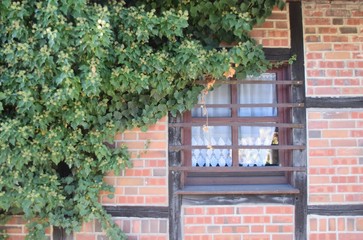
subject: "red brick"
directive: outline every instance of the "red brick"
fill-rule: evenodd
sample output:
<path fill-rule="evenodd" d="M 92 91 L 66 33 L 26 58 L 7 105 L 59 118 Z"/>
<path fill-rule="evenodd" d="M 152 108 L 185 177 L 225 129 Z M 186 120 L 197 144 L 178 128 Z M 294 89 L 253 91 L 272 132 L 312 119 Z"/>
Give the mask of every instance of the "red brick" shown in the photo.
<path fill-rule="evenodd" d="M 315 176 L 311 176 L 310 174 L 309 179 L 309 183 L 312 184 L 326 184 L 331 182 L 330 177 L 331 176 L 320 176 L 322 175 Z"/>
<path fill-rule="evenodd" d="M 311 218 L 309 219 L 309 223 L 310 231 L 312 232 L 317 231 L 317 219 L 315 218 Z"/>
<path fill-rule="evenodd" d="M 140 154 L 140 158 L 145 158 L 147 159 L 152 158 L 166 158 L 166 151 L 150 150 L 147 149 L 147 150 L 141 153 Z"/>
<path fill-rule="evenodd" d="M 313 234 L 309 234 L 309 238 L 307 239 L 312 240 L 332 240 L 337 239 L 335 233 L 311 233 Z"/>
<path fill-rule="evenodd" d="M 184 214 L 187 215 L 200 215 L 205 214 L 205 208 L 201 207 L 189 207 L 184 209 Z"/>
<path fill-rule="evenodd" d="M 363 185 L 338 185 L 337 188 L 338 192 L 363 192 Z"/>
<path fill-rule="evenodd" d="M 243 240 L 270 240 L 270 235 L 266 234 L 248 234 L 250 235 L 245 235 L 243 236 Z"/>
<path fill-rule="evenodd" d="M 355 176 L 332 176 L 332 183 L 356 183 L 358 182 L 358 178 Z"/>
<path fill-rule="evenodd" d="M 341 94 L 341 90 L 340 88 L 332 87 L 324 87 L 320 88 L 316 88 L 315 90 L 315 94 L 318 95 L 327 95 L 332 96 L 339 95 Z"/>
<path fill-rule="evenodd" d="M 167 190 L 166 188 L 154 187 L 140 187 L 139 189 L 139 193 L 142 195 L 165 195 L 167 194 Z"/>
<path fill-rule="evenodd" d="M 325 139 L 310 139 L 309 141 L 309 145 L 310 149 L 315 148 L 327 147 L 331 145 L 330 144 L 329 140 Z"/>
<path fill-rule="evenodd" d="M 309 60 L 310 59 L 314 60 L 318 59 L 322 59 L 323 55 L 322 53 L 315 53 L 317 52 L 313 53 L 315 52 L 312 53 L 310 52 L 306 54 L 306 58 Z"/>
<path fill-rule="evenodd" d="M 93 233 L 77 233 L 75 237 L 75 240 L 96 240 L 96 235 Z"/>
<path fill-rule="evenodd" d="M 306 18 L 305 21 L 305 25 L 329 25 L 331 24 L 331 20 L 328 18 Z"/>
<path fill-rule="evenodd" d="M 272 240 L 290 240 L 294 239 L 294 234 L 290 234 L 286 233 L 288 234 L 276 234 L 272 235 Z"/>
<path fill-rule="evenodd" d="M 317 35 L 309 35 L 305 37 L 305 41 L 308 43 L 312 42 L 316 43 L 314 42 L 321 42 L 321 37 Z"/>
<path fill-rule="evenodd" d="M 338 28 L 332 27 L 319 27 L 318 30 L 319 33 L 322 34 L 336 34 L 338 32 L 337 29 Z"/>
<path fill-rule="evenodd" d="M 325 138 L 346 138 L 350 136 L 350 132 L 347 130 L 338 130 L 334 129 L 336 130 L 322 130 L 322 137 Z"/>
<path fill-rule="evenodd" d="M 353 87 L 349 88 L 343 88 L 342 90 L 342 94 L 347 95 L 359 95 L 357 94 L 363 95 L 363 88 L 361 87 Z"/>
<path fill-rule="evenodd" d="M 363 232 L 361 233 L 338 233 L 338 235 L 339 239 L 343 239 L 356 240 L 362 240 L 363 238 Z"/>
<path fill-rule="evenodd" d="M 356 165 L 358 162 L 356 158 L 342 157 L 338 157 L 340 158 L 336 158 L 332 160 L 332 165 L 338 166 L 345 165 Z"/>
<path fill-rule="evenodd" d="M 345 218 L 339 218 L 338 220 L 337 227 L 338 231 L 344 231 L 346 230 L 345 225 Z"/>
<path fill-rule="evenodd" d="M 321 68 L 344 68 L 345 66 L 345 62 L 343 61 L 322 61 L 318 63 Z"/>
<path fill-rule="evenodd" d="M 185 224 L 211 224 L 212 222 L 212 217 L 210 216 L 195 216 L 191 217 L 186 217 L 184 218 Z"/>
<path fill-rule="evenodd" d="M 272 216 L 272 223 L 293 223 L 294 221 L 294 220 L 293 216 L 279 215 L 275 216 Z"/>
<path fill-rule="evenodd" d="M 324 54 L 324 55 L 326 59 L 351 59 L 351 53 L 349 52 L 327 52 L 325 53 Z M 324 41 L 329 42 L 325 38 Z M 331 40 L 332 42 L 332 39 Z"/>
<path fill-rule="evenodd" d="M 340 149 L 337 149 L 337 156 L 363 156 L 363 149 L 361 148 L 344 148 Z"/>
<path fill-rule="evenodd" d="M 353 166 L 352 169 L 352 174 L 362 174 L 363 176 L 363 166 Z"/>
<path fill-rule="evenodd" d="M 165 140 L 167 136 L 165 132 L 142 132 L 140 133 L 139 134 L 139 139 L 142 140 Z"/>
<path fill-rule="evenodd" d="M 251 229 L 250 232 L 253 233 L 265 233 L 265 229 L 264 225 L 266 224 L 262 225 L 251 225 L 250 228 Z"/>
<path fill-rule="evenodd" d="M 167 196 L 145 196 L 145 203 L 153 205 L 166 205 L 168 202 L 168 200 Z"/>
<path fill-rule="evenodd" d="M 246 223 L 269 223 L 270 221 L 270 216 L 244 216 L 243 218 L 243 222 Z"/>
<path fill-rule="evenodd" d="M 317 166 L 330 166 L 331 164 L 331 160 L 327 158 L 313 158 L 308 159 L 309 161 L 309 165 L 312 166 L 316 167 Z M 309 155 L 311 156 L 310 153 Z M 316 156 L 315 154 L 314 156 Z"/>
<path fill-rule="evenodd" d="M 312 149 L 309 151 L 309 155 L 310 157 L 323 156 L 334 156 L 335 154 L 335 149 L 331 149 L 327 148 L 328 149 Z"/>
<path fill-rule="evenodd" d="M 185 234 L 191 233 L 192 234 L 196 234 L 200 233 L 201 234 L 206 233 L 206 227 L 204 226 L 185 226 L 184 231 Z"/>
<path fill-rule="evenodd" d="M 352 86 L 356 85 L 356 86 L 360 85 L 360 81 L 357 79 L 351 79 L 347 78 L 349 79 L 335 79 L 334 81 L 334 85 L 343 86 Z"/>
<path fill-rule="evenodd" d="M 230 214 L 234 214 L 234 208 L 232 207 L 219 207 L 215 208 L 208 208 L 207 210 L 207 214 L 214 215 L 219 215 Z"/>
<path fill-rule="evenodd" d="M 238 207 L 237 210 L 239 214 L 247 215 L 251 215 L 251 214 L 255 215 L 264 214 L 264 209 L 263 207 L 253 206 L 240 206 L 242 207 Z"/>
<path fill-rule="evenodd" d="M 329 193 L 336 192 L 336 186 L 330 185 L 319 185 L 317 186 L 311 186 L 309 187 L 310 191 L 310 193 Z M 339 185 L 338 188 L 340 187 Z"/>
<path fill-rule="evenodd" d="M 324 194 L 314 195 L 310 194 L 309 197 L 309 202 L 312 203 L 325 203 L 325 204 L 330 202 L 331 196 L 328 194 Z"/>
<path fill-rule="evenodd" d="M 119 178 L 118 181 L 117 185 L 122 186 L 143 186 L 144 184 L 144 179 L 142 178 L 131 178 L 121 177 L 123 178 Z"/>
<path fill-rule="evenodd" d="M 356 222 L 356 230 L 358 231 L 362 231 L 363 233 L 363 217 L 357 217 Z"/>

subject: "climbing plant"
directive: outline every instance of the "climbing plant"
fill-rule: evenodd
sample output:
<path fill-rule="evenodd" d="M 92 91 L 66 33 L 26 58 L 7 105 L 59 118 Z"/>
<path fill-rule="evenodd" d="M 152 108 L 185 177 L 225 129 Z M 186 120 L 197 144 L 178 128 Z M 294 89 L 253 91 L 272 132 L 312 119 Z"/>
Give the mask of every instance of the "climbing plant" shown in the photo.
<path fill-rule="evenodd" d="M 256 44 L 248 35 L 253 26 L 263 22 L 274 6 L 284 7 L 283 0 L 215 0 L 177 1 L 171 0 L 115 1 L 59 0 L 38 1 L 34 0 L 11 1 L 1 0 L 0 8 L 0 219 L 13 214 L 22 214 L 28 221 L 28 239 L 45 239 L 45 229 L 51 225 L 64 228 L 68 231 L 77 231 L 83 222 L 98 219 L 111 240 L 126 238 L 98 201 L 100 190 L 109 191 L 112 198 L 113 188 L 102 181 L 106 172 L 113 171 L 117 174 L 123 169 L 131 166 L 127 149 L 123 147 L 113 149 L 113 137 L 116 133 L 137 127 L 145 128 L 170 112 L 174 115 L 191 108 L 196 102 L 197 96 L 204 87 L 199 83 L 205 78 L 225 78 L 224 73 L 233 67 L 238 77 L 265 71 L 270 65 L 265 59 L 262 47 Z"/>

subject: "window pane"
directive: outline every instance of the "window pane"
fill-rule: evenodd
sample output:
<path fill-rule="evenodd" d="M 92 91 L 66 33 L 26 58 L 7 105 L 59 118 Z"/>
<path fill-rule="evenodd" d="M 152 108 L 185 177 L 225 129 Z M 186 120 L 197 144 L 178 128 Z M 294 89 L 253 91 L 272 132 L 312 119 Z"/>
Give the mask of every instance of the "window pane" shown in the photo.
<path fill-rule="evenodd" d="M 198 166 L 203 167 L 207 166 L 208 167 L 216 167 L 218 166 L 223 167 L 228 166 L 228 167 L 232 166 L 232 151 L 229 149 L 196 149 L 192 150 L 192 166 L 194 167 Z"/>
<path fill-rule="evenodd" d="M 270 103 L 276 103 L 277 96 L 276 95 L 276 86 L 273 84 L 240 84 L 238 87 L 238 103 L 243 104 L 249 104 Z M 258 107 L 254 108 L 240 108 L 238 115 L 241 117 L 259 117 L 276 116 L 277 112 L 276 113 L 276 108 L 272 107 Z M 276 81 L 276 73 L 265 73 L 256 78 L 260 80 L 267 80 Z M 248 78 L 245 80 L 249 80 L 253 78 Z"/>
<path fill-rule="evenodd" d="M 231 94 L 230 87 L 227 85 L 222 85 L 215 87 L 214 91 L 209 91 L 207 95 L 203 97 L 201 94 L 199 97 L 199 104 L 230 104 L 231 102 Z M 230 117 L 231 115 L 231 110 L 228 108 L 209 108 L 207 109 L 208 113 L 208 117 Z M 201 108 L 194 108 L 192 111 L 192 117 L 205 117 L 204 110 Z"/>
<path fill-rule="evenodd" d="M 278 142 L 276 138 L 275 127 L 254 127 L 244 126 L 239 128 L 239 145 L 244 146 L 254 146 L 252 145 L 261 146 L 269 146 L 277 144 Z M 258 166 L 272 165 L 278 164 L 277 153 L 269 149 L 239 149 L 239 166 Z"/>
<path fill-rule="evenodd" d="M 192 146 L 220 146 L 231 145 L 231 127 L 227 126 L 208 126 L 208 128 L 200 127 L 192 127 Z M 220 166 L 231 166 L 232 162 L 231 149 L 195 149 L 192 152 L 192 166 L 213 166 L 211 167 Z"/>

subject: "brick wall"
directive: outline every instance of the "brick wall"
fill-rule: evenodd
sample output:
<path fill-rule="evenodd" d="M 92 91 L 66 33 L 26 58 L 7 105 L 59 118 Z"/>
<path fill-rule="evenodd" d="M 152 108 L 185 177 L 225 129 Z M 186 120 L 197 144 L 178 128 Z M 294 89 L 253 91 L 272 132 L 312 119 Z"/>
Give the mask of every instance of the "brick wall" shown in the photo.
<path fill-rule="evenodd" d="M 152 218 L 114 218 L 115 223 L 122 229 L 125 234 L 127 234 L 128 240 L 168 240 L 168 222 L 166 219 Z M 93 221 L 88 223 L 85 223 L 80 231 L 74 234 L 74 240 L 108 240 L 105 234 L 102 230 L 100 223 L 97 221 Z"/>
<path fill-rule="evenodd" d="M 284 10 L 280 10 L 274 7 L 272 14 L 263 24 L 255 26 L 250 35 L 257 41 L 257 43 L 262 45 L 267 48 L 290 48 L 291 44 L 290 39 L 290 24 L 288 20 L 289 16 L 288 6 L 286 6 Z"/>
<path fill-rule="evenodd" d="M 305 41 L 305 57 L 307 96 L 316 98 L 325 97 L 362 97 L 363 90 L 363 1 L 303 1 Z M 330 205 L 363 204 L 363 109 L 326 109 L 313 108 L 308 110 L 307 118 L 308 134 L 308 205 Z M 308 215 L 308 239 L 313 240 L 343 240 L 347 239 L 352 240 L 363 239 L 363 216 L 350 216 L 352 213 L 345 213 L 345 216 L 328 216 Z"/>
<path fill-rule="evenodd" d="M 308 176 L 309 184 L 309 204 L 342 204 L 351 204 L 363 203 L 363 110 L 311 109 L 308 113 L 308 137 L 309 155 L 308 159 L 309 171 Z"/>
<path fill-rule="evenodd" d="M 131 159 L 133 163 L 133 167 L 124 171 L 120 176 L 116 176 L 111 172 L 105 177 L 105 181 L 115 187 L 115 197 L 111 199 L 107 198 L 107 193 L 100 195 L 101 201 L 104 205 L 142 205 L 167 206 L 168 204 L 167 148 L 168 141 L 167 124 L 166 116 L 154 125 L 149 127 L 148 131 L 143 131 L 136 129 L 119 134 L 115 138 L 116 145 L 126 145 L 131 153 Z"/>
<path fill-rule="evenodd" d="M 182 207 L 183 221 L 183 240 L 227 240 L 225 239 L 236 240 L 292 240 L 294 233 L 294 206 L 290 205 L 258 205 L 212 206 L 190 206 L 186 205 Z"/>
<path fill-rule="evenodd" d="M 315 1 L 303 1 L 303 7 L 305 38 L 305 45 L 307 92 L 307 96 L 361 96 L 363 92 L 363 3 L 360 1 L 326 1 L 319 0 Z"/>
<path fill-rule="evenodd" d="M 330 217 L 322 216 L 318 216 L 312 215 L 314 216 L 309 216 L 308 222 L 309 226 L 308 232 L 309 231 L 308 239 L 311 240 L 361 240 L 363 235 L 363 217 L 347 216 Z"/>

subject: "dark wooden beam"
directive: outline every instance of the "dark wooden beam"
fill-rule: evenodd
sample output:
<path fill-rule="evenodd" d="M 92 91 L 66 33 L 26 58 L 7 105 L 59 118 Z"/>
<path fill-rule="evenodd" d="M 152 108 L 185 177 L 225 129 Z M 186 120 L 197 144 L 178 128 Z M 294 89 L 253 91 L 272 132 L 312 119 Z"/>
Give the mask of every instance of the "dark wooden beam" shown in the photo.
<path fill-rule="evenodd" d="M 363 204 L 353 204 L 349 205 L 312 205 L 308 206 L 308 214 L 311 215 L 335 216 L 363 216 Z"/>
<path fill-rule="evenodd" d="M 182 197 L 176 193 L 181 189 L 182 172 L 178 171 L 174 171 L 170 170 L 169 173 L 168 185 L 169 195 L 169 215 L 168 213 L 169 221 L 169 238 L 173 240 L 181 239 L 181 211 Z M 180 127 L 169 127 L 169 145 L 177 146 L 182 144 L 182 135 Z M 169 151 L 168 157 L 169 161 L 168 167 L 181 167 L 181 152 Z M 174 117 L 169 114 L 169 123 L 178 123 L 182 122 L 182 116 L 180 115 Z"/>
<path fill-rule="evenodd" d="M 291 43 L 291 54 L 296 55 L 296 59 L 292 65 L 292 80 L 305 79 L 304 58 L 304 40 L 303 33 L 302 10 L 302 6 L 301 2 L 294 2 L 289 2 L 289 18 L 291 29 L 291 33 L 290 37 Z M 295 195 L 295 240 L 307 240 L 307 172 L 296 172 L 290 176 L 295 188 L 299 189 L 299 194 Z M 306 167 L 307 156 L 306 149 L 299 151 L 293 151 L 293 167 Z M 298 102 L 303 103 L 306 97 L 304 85 L 293 86 L 292 93 L 293 102 Z M 303 129 L 293 129 L 293 145 L 301 145 L 302 143 L 306 144 L 306 127 Z M 293 123 L 305 123 L 306 115 L 306 108 L 295 108 L 293 111 Z"/>
<path fill-rule="evenodd" d="M 104 209 L 113 217 L 127 217 L 148 218 L 168 218 L 169 214 L 169 210 L 168 207 L 148 206 L 104 206 Z"/>
<path fill-rule="evenodd" d="M 292 57 L 291 50 L 288 48 L 263 48 L 263 50 L 265 54 L 266 59 L 272 61 L 282 61 L 290 59 L 291 55 Z"/>
<path fill-rule="evenodd" d="M 317 98 L 310 97 L 306 98 L 306 107 L 309 108 L 363 108 L 363 97 L 325 97 Z"/>

